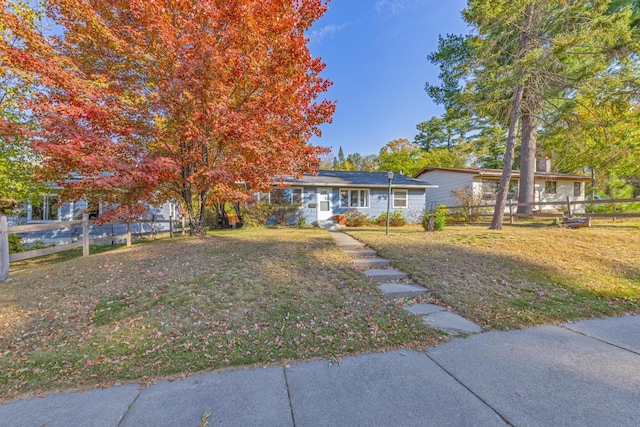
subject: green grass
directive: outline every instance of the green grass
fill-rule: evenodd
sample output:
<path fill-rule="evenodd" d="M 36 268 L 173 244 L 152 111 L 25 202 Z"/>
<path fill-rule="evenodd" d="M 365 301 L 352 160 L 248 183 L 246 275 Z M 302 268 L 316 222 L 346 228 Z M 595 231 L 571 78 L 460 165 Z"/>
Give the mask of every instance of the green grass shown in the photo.
<path fill-rule="evenodd" d="M 350 234 L 379 251 L 380 255 L 391 260 L 393 265 L 410 274 L 411 278 L 431 291 L 424 297 L 439 301 L 488 329 L 508 329 L 587 318 L 640 313 L 640 227 L 637 222 L 616 223 L 598 222 L 592 228 L 575 230 L 532 223 L 505 227 L 503 231 L 489 231 L 485 226 L 449 227 L 443 232 L 427 233 L 417 228 L 394 229 L 388 237 L 383 230 L 373 228 L 348 230 Z"/>
<path fill-rule="evenodd" d="M 402 309 L 402 304 L 388 299 L 358 271 L 325 231 L 309 229 L 245 229 L 212 233 L 205 238 L 165 239 L 111 250 L 84 258 L 72 254 L 44 257 L 12 268 L 12 281 L 0 285 L 0 395 L 5 400 L 57 390 L 80 389 L 132 381 L 144 382 L 211 369 L 243 365 L 261 365 L 321 357 L 335 359 L 350 354 L 395 348 L 425 347 L 440 342 L 444 336 L 422 324 L 418 319 Z"/>

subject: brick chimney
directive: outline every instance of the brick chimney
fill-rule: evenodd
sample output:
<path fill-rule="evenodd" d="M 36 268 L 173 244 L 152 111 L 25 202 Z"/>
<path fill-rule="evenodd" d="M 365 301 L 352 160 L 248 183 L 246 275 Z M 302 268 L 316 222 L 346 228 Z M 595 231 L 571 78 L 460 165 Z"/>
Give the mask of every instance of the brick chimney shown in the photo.
<path fill-rule="evenodd" d="M 542 158 L 539 163 L 539 172 L 546 173 L 551 173 L 551 160 L 547 158 Z"/>

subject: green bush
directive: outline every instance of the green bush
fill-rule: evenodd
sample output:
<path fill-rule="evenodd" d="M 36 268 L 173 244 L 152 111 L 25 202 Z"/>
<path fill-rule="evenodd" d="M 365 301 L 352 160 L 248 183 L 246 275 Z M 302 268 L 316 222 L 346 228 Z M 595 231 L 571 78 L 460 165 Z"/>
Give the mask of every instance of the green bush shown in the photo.
<path fill-rule="evenodd" d="M 444 230 L 447 224 L 447 218 L 449 214 L 448 210 L 445 205 L 440 205 L 432 212 L 425 211 L 421 223 L 425 231 L 440 231 Z"/>
<path fill-rule="evenodd" d="M 9 252 L 10 254 L 14 253 L 23 252 L 24 250 L 22 243 L 22 242 L 19 236 L 14 234 L 10 234 L 8 237 L 9 248 Z"/>
<path fill-rule="evenodd" d="M 346 227 L 361 227 L 369 225 L 371 224 L 370 218 L 366 215 L 360 212 L 356 209 L 350 210 L 344 213 L 346 217 Z"/>
<path fill-rule="evenodd" d="M 260 226 L 265 226 L 268 219 L 272 216 L 276 206 L 265 203 L 258 203 L 254 205 L 246 209 L 246 210 L 243 214 L 244 224 L 247 226 L 259 227 Z"/>
<path fill-rule="evenodd" d="M 390 213 L 389 220 L 389 227 L 398 227 L 405 226 L 407 223 L 406 219 L 403 216 L 401 210 L 397 210 Z M 387 216 L 385 212 L 378 217 L 374 220 L 375 224 L 379 226 L 386 226 Z"/>
<path fill-rule="evenodd" d="M 273 218 L 278 225 L 300 225 L 300 217 L 299 205 L 283 204 L 270 204 L 261 202 L 247 209 L 243 216 L 244 224 L 248 226 L 265 226 Z"/>
<path fill-rule="evenodd" d="M 446 225 L 447 218 L 448 212 L 446 205 L 439 205 L 435 210 L 433 214 L 434 216 L 434 227 L 436 231 L 441 231 L 445 229 Z"/>

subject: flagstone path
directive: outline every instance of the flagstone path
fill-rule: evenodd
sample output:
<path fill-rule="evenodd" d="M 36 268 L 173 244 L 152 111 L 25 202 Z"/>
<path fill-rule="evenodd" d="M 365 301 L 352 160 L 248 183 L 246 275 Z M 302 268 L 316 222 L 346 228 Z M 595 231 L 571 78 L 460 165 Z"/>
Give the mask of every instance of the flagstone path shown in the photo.
<path fill-rule="evenodd" d="M 371 280 L 379 283 L 378 287 L 385 295 L 395 298 L 416 297 L 428 290 L 412 282 L 407 273 L 392 268 L 389 261 L 378 256 L 375 250 L 371 249 L 356 239 L 338 230 L 329 230 L 338 247 L 351 257 L 355 267 L 359 269 Z M 468 335 L 482 332 L 482 327 L 464 318 L 458 314 L 450 311 L 445 307 L 433 304 L 415 304 L 405 305 L 405 309 L 421 318 L 424 323 L 430 326 L 443 331 L 451 335 Z"/>

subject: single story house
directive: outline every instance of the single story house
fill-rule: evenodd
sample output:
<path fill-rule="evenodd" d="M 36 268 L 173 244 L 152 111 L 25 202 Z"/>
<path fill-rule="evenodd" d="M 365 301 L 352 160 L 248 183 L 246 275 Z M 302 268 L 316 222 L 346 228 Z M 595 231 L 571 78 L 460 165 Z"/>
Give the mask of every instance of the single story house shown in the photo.
<path fill-rule="evenodd" d="M 324 224 L 334 222 L 333 218 L 337 215 L 356 210 L 372 218 L 377 217 L 386 212 L 389 189 L 391 190 L 391 200 L 389 206 L 390 211 L 400 211 L 406 220 L 410 222 L 419 222 L 426 207 L 427 189 L 436 187 L 426 182 L 396 173 L 389 179 L 387 172 L 341 171 L 320 170 L 317 175 L 304 175 L 302 179 L 296 180 L 290 177 L 284 180 L 287 201 L 294 204 L 301 204 L 300 213 L 307 223 L 313 223 Z M 272 193 L 263 193 L 258 196 L 259 200 L 270 202 L 267 198 L 273 197 Z"/>
<path fill-rule="evenodd" d="M 90 205 L 86 200 L 65 202 L 60 202 L 55 192 L 56 188 L 52 187 L 52 192 L 39 199 L 23 203 L 21 209 L 14 215 L 8 217 L 9 225 L 34 224 L 41 224 L 76 221 L 81 220 L 84 213 L 88 213 L 90 221 L 97 218 L 101 212 L 102 207 L 98 204 Z M 29 243 L 36 241 L 41 241 L 45 243 L 58 243 L 70 241 L 78 237 L 81 227 L 72 227 L 24 233 L 19 234 L 24 242 Z M 145 217 L 140 219 L 150 220 L 153 216 L 159 222 L 153 226 L 157 232 L 168 231 L 169 225 L 168 221 L 170 217 L 177 218 L 178 204 L 168 202 L 159 207 L 149 206 Z M 92 224 L 90 230 L 91 238 L 126 234 L 126 224 L 108 224 L 100 225 Z M 147 233 L 152 231 L 152 224 L 148 222 L 136 222 L 131 224 L 131 232 L 136 233 Z"/>
<path fill-rule="evenodd" d="M 495 200 L 503 170 L 493 169 L 476 169 L 433 167 L 424 167 L 415 175 L 416 179 L 434 184 L 438 187 L 430 191 L 429 204 L 427 208 L 432 209 L 436 206 L 442 204 L 449 206 L 461 206 L 461 201 L 454 194 L 459 190 L 470 190 L 477 200 L 484 204 L 490 204 Z M 548 162 L 543 162 L 544 166 L 534 175 L 535 185 L 534 202 L 558 202 L 558 206 L 565 204 L 568 196 L 572 201 L 585 201 L 585 182 L 590 181 L 590 177 L 549 172 L 550 166 Z M 518 182 L 521 172 L 514 169 L 507 199 L 517 201 Z M 551 210 L 558 207 L 543 205 L 538 208 L 534 206 L 534 210 Z M 575 208 L 575 212 L 584 212 L 584 205 L 580 205 Z"/>

